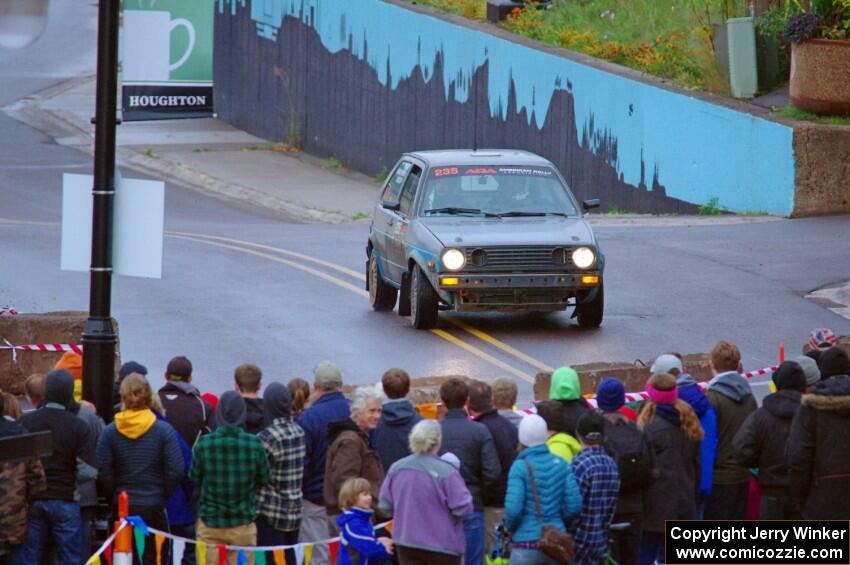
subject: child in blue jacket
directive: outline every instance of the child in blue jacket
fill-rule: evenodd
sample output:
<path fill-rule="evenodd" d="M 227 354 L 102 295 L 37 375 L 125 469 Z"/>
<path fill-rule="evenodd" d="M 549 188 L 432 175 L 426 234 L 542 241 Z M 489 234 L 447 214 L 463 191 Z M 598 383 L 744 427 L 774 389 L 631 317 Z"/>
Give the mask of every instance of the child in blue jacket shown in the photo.
<path fill-rule="evenodd" d="M 340 529 L 340 547 L 338 557 L 338 565 L 375 565 L 384 563 L 393 552 L 393 545 L 390 538 L 384 537 L 376 538 L 371 521 L 372 515 L 372 499 L 370 482 L 363 478 L 352 478 L 345 481 L 340 489 L 339 500 L 339 507 L 344 511 L 337 519 L 337 523 Z"/>

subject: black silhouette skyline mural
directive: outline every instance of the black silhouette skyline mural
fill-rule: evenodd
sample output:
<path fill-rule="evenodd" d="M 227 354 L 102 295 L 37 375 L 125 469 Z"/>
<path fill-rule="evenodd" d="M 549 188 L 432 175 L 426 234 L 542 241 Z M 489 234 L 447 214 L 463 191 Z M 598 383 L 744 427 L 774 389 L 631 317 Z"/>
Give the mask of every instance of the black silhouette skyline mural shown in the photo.
<path fill-rule="evenodd" d="M 599 197 L 605 207 L 637 212 L 692 212 L 714 196 L 730 208 L 786 213 L 793 203 L 793 168 L 773 167 L 766 179 L 760 166 L 743 174 L 739 145 L 758 135 L 768 149 L 778 147 L 791 147 L 790 128 L 718 107 L 614 75 L 377 0 L 251 0 L 219 1 L 215 19 L 215 109 L 222 119 L 266 139 L 297 141 L 307 152 L 340 158 L 348 165 L 371 175 L 392 166 L 404 151 L 444 148 L 518 148 L 541 154 L 559 167 L 579 199 Z M 671 96 L 681 106 L 683 102 L 717 109 L 696 108 L 694 122 L 663 131 L 670 119 L 663 114 Z M 739 122 L 737 135 L 725 134 L 730 140 L 705 138 L 717 126 L 710 122 L 721 118 L 728 129 L 730 115 Z M 786 189 L 764 195 L 759 186 L 742 186 L 755 174 L 763 185 Z M 648 107 L 647 90 L 661 107 Z M 651 116 L 658 116 L 658 126 L 646 125 Z M 622 84 L 632 85 L 632 97 Z"/>

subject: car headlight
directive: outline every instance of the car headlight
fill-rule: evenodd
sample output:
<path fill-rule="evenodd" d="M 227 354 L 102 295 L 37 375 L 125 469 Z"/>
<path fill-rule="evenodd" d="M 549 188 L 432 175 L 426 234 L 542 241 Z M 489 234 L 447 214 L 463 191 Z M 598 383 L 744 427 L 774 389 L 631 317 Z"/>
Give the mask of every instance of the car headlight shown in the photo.
<path fill-rule="evenodd" d="M 595 260 L 595 254 L 589 247 L 579 247 L 573 252 L 572 257 L 573 262 L 578 268 L 585 269 L 593 265 Z"/>
<path fill-rule="evenodd" d="M 461 250 L 455 249 L 446 249 L 441 256 L 443 266 L 450 271 L 456 271 L 462 269 L 466 262 L 465 254 Z"/>

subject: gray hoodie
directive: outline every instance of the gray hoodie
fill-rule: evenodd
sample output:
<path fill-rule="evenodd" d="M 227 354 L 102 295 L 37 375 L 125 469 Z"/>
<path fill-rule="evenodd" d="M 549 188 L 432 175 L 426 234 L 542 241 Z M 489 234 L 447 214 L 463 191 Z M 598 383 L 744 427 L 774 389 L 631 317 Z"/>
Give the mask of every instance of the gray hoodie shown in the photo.
<path fill-rule="evenodd" d="M 712 382 L 706 394 L 716 413 L 718 437 L 718 443 L 713 482 L 717 484 L 738 484 L 748 481 L 748 470 L 737 458 L 737 453 L 733 445 L 733 439 L 749 415 L 756 410 L 757 406 L 748 381 L 741 375 L 737 373 L 726 373 L 721 375 Z"/>

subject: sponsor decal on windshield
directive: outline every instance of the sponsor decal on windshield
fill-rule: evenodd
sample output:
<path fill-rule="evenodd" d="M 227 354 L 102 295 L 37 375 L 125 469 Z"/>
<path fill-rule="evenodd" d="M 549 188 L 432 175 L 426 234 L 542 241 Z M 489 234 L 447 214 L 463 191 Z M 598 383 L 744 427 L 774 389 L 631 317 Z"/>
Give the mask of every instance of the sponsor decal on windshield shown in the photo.
<path fill-rule="evenodd" d="M 547 177 L 552 177 L 554 173 L 550 168 L 544 167 L 491 167 L 470 166 L 466 167 L 439 167 L 431 170 L 431 177 L 435 178 L 455 176 L 509 175 L 516 176 Z"/>

